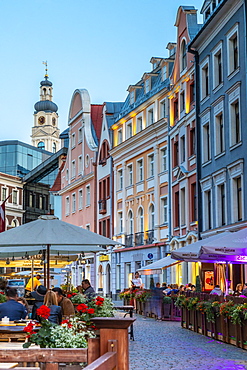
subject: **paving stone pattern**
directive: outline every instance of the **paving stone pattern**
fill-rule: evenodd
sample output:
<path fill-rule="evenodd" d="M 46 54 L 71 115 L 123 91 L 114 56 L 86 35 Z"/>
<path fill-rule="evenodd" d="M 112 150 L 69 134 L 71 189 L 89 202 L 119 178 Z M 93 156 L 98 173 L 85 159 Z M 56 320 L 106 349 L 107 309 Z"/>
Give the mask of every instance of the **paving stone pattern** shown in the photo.
<path fill-rule="evenodd" d="M 185 370 L 183 369 L 214 370 L 222 369 L 229 370 L 242 370 L 247 369 L 247 351 L 212 339 L 182 328 L 180 322 L 158 321 L 154 319 L 135 315 L 134 331 L 135 341 L 130 341 L 130 370 Z"/>

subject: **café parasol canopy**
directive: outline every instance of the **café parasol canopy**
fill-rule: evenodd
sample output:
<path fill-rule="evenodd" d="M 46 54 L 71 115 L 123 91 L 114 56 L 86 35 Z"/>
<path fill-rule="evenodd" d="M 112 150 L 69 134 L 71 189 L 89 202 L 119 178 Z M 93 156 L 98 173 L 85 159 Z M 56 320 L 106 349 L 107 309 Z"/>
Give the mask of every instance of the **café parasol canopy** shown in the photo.
<path fill-rule="evenodd" d="M 211 241 L 205 245 L 202 246 L 201 251 L 202 254 L 213 254 L 219 256 L 229 256 L 231 262 L 236 263 L 247 263 L 247 228 L 244 228 L 238 231 L 228 233 L 228 234 L 220 239 L 220 243 L 217 243 L 217 240 Z"/>
<path fill-rule="evenodd" d="M 228 237 L 232 233 L 228 231 L 224 231 L 226 232 L 219 233 L 204 239 L 200 240 L 177 249 L 171 252 L 171 258 L 182 261 L 189 262 L 217 262 L 217 260 L 228 260 L 226 255 L 222 256 L 216 255 L 213 253 L 204 253 L 203 246 L 208 246 L 211 242 L 221 247 L 222 243 L 222 239 Z"/>
<path fill-rule="evenodd" d="M 83 253 L 92 252 L 96 253 L 105 250 L 106 246 L 111 245 L 119 245 L 119 243 L 85 229 L 65 222 L 52 215 L 42 215 L 36 220 L 9 230 L 5 231 L 0 234 L 0 258 L 5 257 L 13 257 L 24 256 L 26 252 L 29 255 L 34 255 L 46 250 L 47 268 L 47 284 L 49 287 L 49 262 L 51 254 L 66 254 Z"/>
<path fill-rule="evenodd" d="M 162 274 L 162 270 L 177 264 L 181 262 L 180 261 L 176 261 L 169 256 L 167 256 L 163 258 L 145 266 L 140 269 L 138 269 L 138 272 L 142 275 Z"/>

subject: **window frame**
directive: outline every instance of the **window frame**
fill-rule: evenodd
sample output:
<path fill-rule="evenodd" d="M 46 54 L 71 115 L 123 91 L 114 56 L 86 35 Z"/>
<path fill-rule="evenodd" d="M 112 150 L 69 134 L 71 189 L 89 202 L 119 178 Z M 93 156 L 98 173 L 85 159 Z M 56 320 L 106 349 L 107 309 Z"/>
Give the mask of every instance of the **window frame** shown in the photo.
<path fill-rule="evenodd" d="M 223 85 L 223 74 L 224 70 L 223 59 L 223 45 L 222 41 L 213 49 L 212 54 L 212 63 L 213 73 L 212 71 L 213 79 L 213 90 L 217 89 L 221 86 Z M 219 65 L 219 60 L 218 56 L 221 55 L 221 65 Z"/>
<path fill-rule="evenodd" d="M 209 97 L 210 95 L 210 76 L 209 65 L 210 65 L 209 61 L 209 57 L 206 57 L 200 66 L 200 77 L 201 81 L 200 88 L 200 99 L 201 101 Z M 207 78 L 205 74 L 205 73 L 206 67 L 208 72 L 207 74 Z"/>
<path fill-rule="evenodd" d="M 233 75 L 239 70 L 240 66 L 240 62 L 239 51 L 240 51 L 239 46 L 239 23 L 236 23 L 227 34 L 226 36 L 227 40 L 227 70 L 228 78 Z M 234 49 L 232 46 L 232 39 L 233 41 L 235 34 L 237 38 L 237 49 L 238 53 L 237 58 L 237 66 L 233 65 L 235 64 L 234 60 L 235 56 Z"/>

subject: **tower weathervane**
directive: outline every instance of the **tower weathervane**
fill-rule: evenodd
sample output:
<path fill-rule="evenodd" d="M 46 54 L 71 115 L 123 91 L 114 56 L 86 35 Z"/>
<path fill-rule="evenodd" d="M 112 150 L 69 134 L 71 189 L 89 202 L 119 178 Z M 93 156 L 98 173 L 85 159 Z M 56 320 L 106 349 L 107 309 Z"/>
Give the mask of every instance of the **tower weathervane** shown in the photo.
<path fill-rule="evenodd" d="M 47 61 L 43 61 L 42 63 L 46 66 L 45 71 L 45 78 L 47 79 L 48 78 L 48 74 Z"/>

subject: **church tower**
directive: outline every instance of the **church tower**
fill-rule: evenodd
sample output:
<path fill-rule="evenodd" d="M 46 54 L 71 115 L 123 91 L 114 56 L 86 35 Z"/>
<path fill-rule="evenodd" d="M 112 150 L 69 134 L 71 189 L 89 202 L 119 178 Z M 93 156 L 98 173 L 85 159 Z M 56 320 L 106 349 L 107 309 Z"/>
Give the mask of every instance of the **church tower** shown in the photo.
<path fill-rule="evenodd" d="M 45 63 L 46 67 L 44 80 L 40 82 L 40 100 L 34 106 L 34 125 L 32 128 L 32 133 L 31 137 L 33 146 L 55 153 L 59 150 L 61 145 L 59 137 L 60 133 L 58 126 L 58 116 L 57 112 L 58 108 L 56 104 L 52 100 L 52 91 L 53 93 L 52 82 L 48 81 L 47 67 L 47 62 Z"/>

